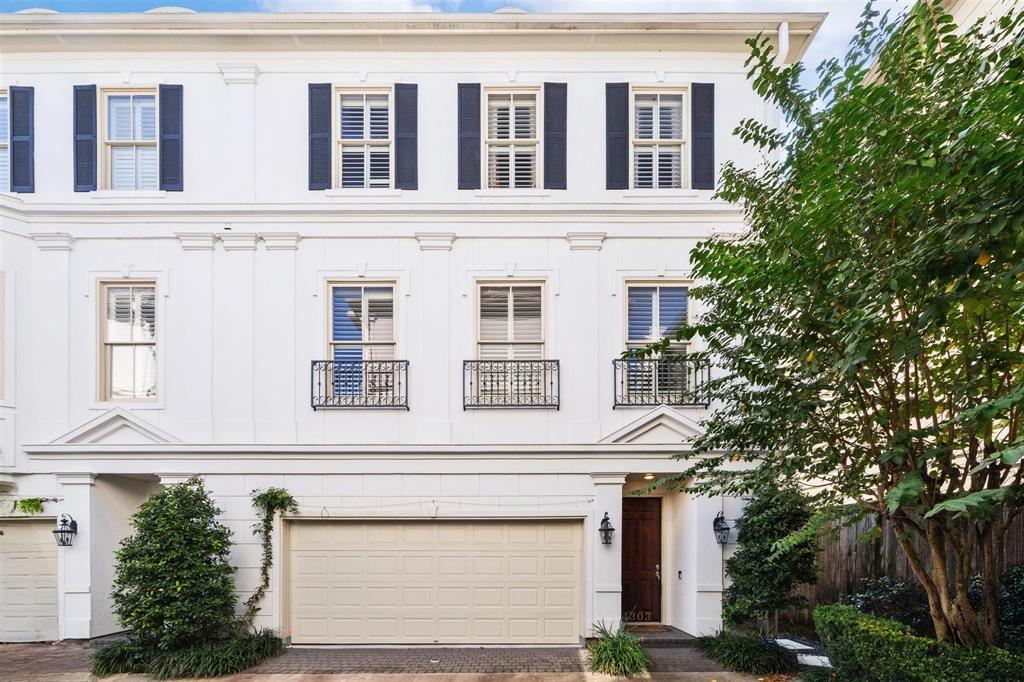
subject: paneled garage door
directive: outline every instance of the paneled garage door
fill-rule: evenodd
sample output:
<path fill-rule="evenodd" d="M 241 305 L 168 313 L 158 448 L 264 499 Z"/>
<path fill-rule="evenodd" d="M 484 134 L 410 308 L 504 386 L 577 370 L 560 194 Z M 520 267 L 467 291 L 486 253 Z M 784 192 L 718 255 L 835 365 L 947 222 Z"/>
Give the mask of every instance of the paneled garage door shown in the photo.
<path fill-rule="evenodd" d="M 52 524 L 48 522 L 15 520 L 11 521 L 0 521 L 0 641 L 10 642 L 52 640 L 57 639 L 57 568 L 56 545 L 52 533 Z"/>
<path fill-rule="evenodd" d="M 576 644 L 581 633 L 582 591 L 582 522 L 545 520 L 514 522 L 364 522 L 304 521 L 291 523 L 289 571 L 290 634 L 294 643 L 543 643 Z"/>

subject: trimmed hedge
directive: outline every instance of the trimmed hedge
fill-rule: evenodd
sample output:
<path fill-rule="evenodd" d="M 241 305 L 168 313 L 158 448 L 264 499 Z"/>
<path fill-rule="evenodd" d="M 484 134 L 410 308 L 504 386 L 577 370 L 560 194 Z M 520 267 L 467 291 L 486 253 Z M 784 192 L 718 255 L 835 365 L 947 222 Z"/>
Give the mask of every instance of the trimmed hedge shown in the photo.
<path fill-rule="evenodd" d="M 909 627 L 896 621 L 880 619 L 860 613 L 851 605 L 818 606 L 814 612 L 815 627 L 839 680 L 871 682 L 1007 682 L 1021 679 L 1024 658 L 999 648 L 960 647 L 941 644 L 935 640 L 914 635 Z"/>

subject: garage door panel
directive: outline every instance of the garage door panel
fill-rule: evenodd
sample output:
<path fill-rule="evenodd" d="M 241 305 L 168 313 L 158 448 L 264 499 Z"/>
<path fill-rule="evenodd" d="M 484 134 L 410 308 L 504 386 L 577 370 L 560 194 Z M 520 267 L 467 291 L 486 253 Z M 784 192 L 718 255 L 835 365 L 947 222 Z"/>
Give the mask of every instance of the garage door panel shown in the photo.
<path fill-rule="evenodd" d="M 57 618 L 57 555 L 49 521 L 19 521 L 0 522 L 0 642 L 54 640 L 58 637 Z"/>
<path fill-rule="evenodd" d="M 508 641 L 527 643 L 576 643 L 581 632 L 582 524 L 575 522 L 316 522 L 293 523 L 290 564 L 292 641 L 299 643 L 497 643 Z M 313 547 L 307 535 L 327 539 L 327 546 Z M 350 538 L 348 543 L 333 543 L 333 538 Z"/>

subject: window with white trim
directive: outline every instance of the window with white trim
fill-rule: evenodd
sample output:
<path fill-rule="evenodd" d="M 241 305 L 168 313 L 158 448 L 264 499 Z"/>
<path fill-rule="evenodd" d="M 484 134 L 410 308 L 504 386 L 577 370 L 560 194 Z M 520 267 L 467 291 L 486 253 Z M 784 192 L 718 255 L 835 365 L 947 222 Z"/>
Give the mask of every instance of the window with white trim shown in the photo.
<path fill-rule="evenodd" d="M 385 282 L 368 284 L 337 282 L 330 284 L 330 302 L 331 308 L 330 347 L 331 359 L 337 362 L 354 362 L 374 360 L 392 360 L 396 358 L 394 284 Z"/>
<path fill-rule="evenodd" d="M 684 93 L 679 91 L 653 91 L 635 90 L 633 94 L 632 131 L 633 187 L 639 189 L 681 188 L 683 184 L 684 151 L 686 142 L 684 131 Z"/>
<path fill-rule="evenodd" d="M 679 330 L 686 326 L 688 319 L 688 287 L 680 284 L 665 285 L 641 283 L 627 284 L 626 344 L 626 348 L 638 348 L 667 337 L 674 337 Z"/>
<path fill-rule="evenodd" d="M 102 127 L 104 143 L 104 179 L 107 190 L 159 190 L 159 167 L 157 117 L 157 94 L 155 89 L 133 91 L 119 90 L 103 92 L 105 123 Z"/>
<path fill-rule="evenodd" d="M 142 401 L 155 399 L 157 387 L 156 287 L 154 282 L 113 282 L 101 284 L 102 317 L 101 344 L 101 399 L 113 401 Z"/>
<path fill-rule="evenodd" d="M 343 89 L 336 92 L 338 117 L 337 138 L 337 171 L 336 186 L 344 189 L 391 188 L 393 184 L 393 137 L 392 92 L 391 88 L 363 91 L 351 91 Z"/>
<path fill-rule="evenodd" d="M 478 336 L 478 360 L 533 360 L 544 359 L 544 349 L 543 286 L 539 283 L 494 284 L 484 283 L 479 285 Z"/>
<path fill-rule="evenodd" d="M 538 109 L 539 91 L 513 91 L 487 90 L 486 95 L 485 148 L 488 188 L 507 188 L 518 189 L 538 187 L 539 150 Z"/>
<path fill-rule="evenodd" d="M 10 149 L 9 145 L 10 125 L 10 107 L 8 94 L 6 90 L 0 90 L 0 192 L 6 192 L 10 191 Z"/>

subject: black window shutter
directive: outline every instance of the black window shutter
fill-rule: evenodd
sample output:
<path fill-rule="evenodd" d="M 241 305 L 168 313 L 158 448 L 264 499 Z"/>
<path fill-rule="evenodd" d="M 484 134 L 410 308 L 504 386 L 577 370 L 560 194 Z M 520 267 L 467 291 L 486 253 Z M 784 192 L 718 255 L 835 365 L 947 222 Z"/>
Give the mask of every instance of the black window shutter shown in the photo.
<path fill-rule="evenodd" d="M 611 190 L 618 189 L 628 189 L 629 161 L 629 83 L 606 83 L 606 188 Z"/>
<path fill-rule="evenodd" d="M 567 171 L 566 167 L 567 149 L 567 83 L 544 83 L 544 144 L 543 152 L 544 158 L 544 188 L 565 190 L 567 185 Z"/>
<path fill-rule="evenodd" d="M 481 150 L 480 89 L 480 83 L 459 83 L 458 88 L 458 189 L 480 189 L 481 185 L 480 158 Z"/>
<path fill-rule="evenodd" d="M 325 190 L 331 186 L 331 84 L 309 84 L 309 168 L 309 190 Z"/>
<path fill-rule="evenodd" d="M 692 154 L 691 161 L 692 189 L 715 189 L 714 134 L 714 83 L 692 83 L 691 90 Z"/>
<path fill-rule="evenodd" d="M 73 151 L 74 161 L 74 191 L 79 192 L 95 191 L 97 187 L 97 94 L 95 85 L 74 85 L 73 121 L 74 143 Z"/>
<path fill-rule="evenodd" d="M 10 118 L 10 192 L 29 193 L 34 192 L 34 91 L 32 87 L 18 86 L 11 86 L 9 90 Z"/>
<path fill-rule="evenodd" d="M 159 151 L 160 189 L 168 191 L 183 191 L 183 85 L 159 85 L 159 108 L 160 114 Z"/>
<path fill-rule="evenodd" d="M 417 101 L 418 93 L 417 84 L 395 83 L 395 185 L 397 189 L 414 190 L 418 188 L 418 180 Z"/>

